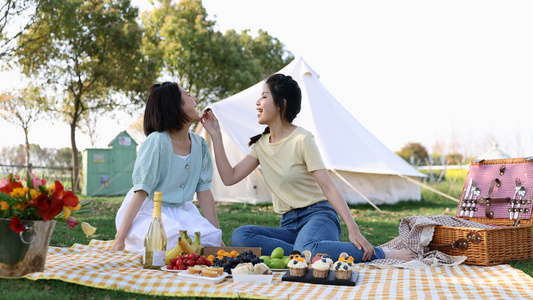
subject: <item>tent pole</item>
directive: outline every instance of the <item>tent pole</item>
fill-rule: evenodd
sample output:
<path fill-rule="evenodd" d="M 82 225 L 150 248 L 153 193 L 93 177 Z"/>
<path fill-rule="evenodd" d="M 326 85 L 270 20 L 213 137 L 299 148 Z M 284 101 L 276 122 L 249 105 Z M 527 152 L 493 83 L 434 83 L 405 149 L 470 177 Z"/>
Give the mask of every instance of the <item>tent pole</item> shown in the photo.
<path fill-rule="evenodd" d="M 365 196 L 359 191 L 350 183 L 334 169 L 329 169 L 336 175 L 346 184 L 358 194 L 364 199 L 377 210 L 380 212 L 383 212 Z"/>
<path fill-rule="evenodd" d="M 423 183 L 413 179 L 409 177 L 404 175 L 398 174 L 398 176 L 399 176 L 422 187 L 427 189 L 444 197 L 456 202 L 460 202 L 461 201 L 457 199 L 448 195 L 433 188 Z"/>

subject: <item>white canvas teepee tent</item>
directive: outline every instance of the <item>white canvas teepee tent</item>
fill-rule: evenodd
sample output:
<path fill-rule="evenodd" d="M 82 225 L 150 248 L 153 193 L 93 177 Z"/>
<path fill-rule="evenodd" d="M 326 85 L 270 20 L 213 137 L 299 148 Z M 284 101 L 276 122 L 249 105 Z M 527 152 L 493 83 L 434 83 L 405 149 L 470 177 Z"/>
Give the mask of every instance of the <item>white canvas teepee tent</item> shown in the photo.
<path fill-rule="evenodd" d="M 332 178 L 348 203 L 363 203 L 368 202 L 372 204 L 394 203 L 404 200 L 420 200 L 420 188 L 413 177 L 425 177 L 385 146 L 368 131 L 332 96 L 319 80 L 319 75 L 312 70 L 302 58 L 298 58 L 278 72 L 292 77 L 298 82 L 302 91 L 302 108 L 293 123 L 304 128 L 313 133 L 324 162 L 330 173 Z M 248 142 L 250 137 L 262 132 L 265 126 L 257 123 L 256 102 L 262 91 L 265 82 L 261 82 L 237 94 L 210 105 L 219 121 L 229 162 L 234 166 L 249 152 Z M 262 179 L 260 168 L 256 169 L 252 174 L 236 185 L 227 187 L 222 184 L 215 165 L 215 172 L 213 178 L 213 191 L 216 201 L 256 203 L 271 201 L 271 196 Z M 200 124 L 196 131 L 210 142 L 209 135 Z"/>

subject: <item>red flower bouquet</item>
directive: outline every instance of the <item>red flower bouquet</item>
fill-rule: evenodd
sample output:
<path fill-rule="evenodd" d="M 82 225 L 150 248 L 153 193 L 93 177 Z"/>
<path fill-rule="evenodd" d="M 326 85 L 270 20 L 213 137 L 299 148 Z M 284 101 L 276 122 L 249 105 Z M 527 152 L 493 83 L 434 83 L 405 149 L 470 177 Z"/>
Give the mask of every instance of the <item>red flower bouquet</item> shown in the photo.
<path fill-rule="evenodd" d="M 7 178 L 0 179 L 0 218 L 11 218 L 10 228 L 17 233 L 25 231 L 26 229 L 20 220 L 42 220 L 45 222 L 54 218 L 62 213 L 62 219 L 66 221 L 67 225 L 73 228 L 79 223 L 75 218 L 70 216 L 72 211 L 79 211 L 81 207 L 78 197 L 71 191 L 64 191 L 63 185 L 58 181 L 48 186 L 46 184 L 46 180 L 37 178 L 28 172 L 26 179 L 26 186 L 23 185 L 19 177 L 12 174 Z"/>

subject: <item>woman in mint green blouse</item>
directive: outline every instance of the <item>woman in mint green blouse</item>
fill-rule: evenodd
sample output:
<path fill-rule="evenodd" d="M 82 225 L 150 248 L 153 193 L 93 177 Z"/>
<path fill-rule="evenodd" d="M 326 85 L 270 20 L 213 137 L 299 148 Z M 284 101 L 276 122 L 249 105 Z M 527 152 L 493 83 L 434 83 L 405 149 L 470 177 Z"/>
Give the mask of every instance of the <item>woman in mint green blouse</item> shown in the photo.
<path fill-rule="evenodd" d="M 111 250 L 141 251 L 144 246 L 144 239 L 153 213 L 153 193 L 160 190 L 163 196 L 162 217 L 167 237 L 167 248 L 170 249 L 176 246 L 180 230 L 187 230 L 190 236 L 200 230 L 202 246 L 219 246 L 223 245 L 211 187 L 213 168 L 206 141 L 201 137 L 188 129 L 201 118 L 196 110 L 196 98 L 192 96 L 176 83 L 166 82 L 154 85 L 150 89 L 150 95 L 145 109 L 144 122 L 144 131 L 147 137 L 141 146 L 136 160 L 132 178 L 133 187 L 126 196 L 116 216 L 117 233 Z M 205 216 L 203 216 L 192 202 L 195 194 Z"/>

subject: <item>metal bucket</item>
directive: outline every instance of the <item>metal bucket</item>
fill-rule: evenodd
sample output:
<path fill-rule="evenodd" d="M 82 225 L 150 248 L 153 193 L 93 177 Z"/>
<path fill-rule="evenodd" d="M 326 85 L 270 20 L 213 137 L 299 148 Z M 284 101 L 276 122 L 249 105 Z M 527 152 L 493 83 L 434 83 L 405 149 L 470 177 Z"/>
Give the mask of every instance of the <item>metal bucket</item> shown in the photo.
<path fill-rule="evenodd" d="M 18 234 L 9 228 L 10 219 L 4 219 L 0 218 L 0 277 L 21 277 L 28 273 L 37 272 L 42 272 L 44 269 L 48 250 L 52 234 L 56 224 L 56 220 L 50 220 L 46 222 L 40 221 L 21 221 L 27 230 Z"/>

